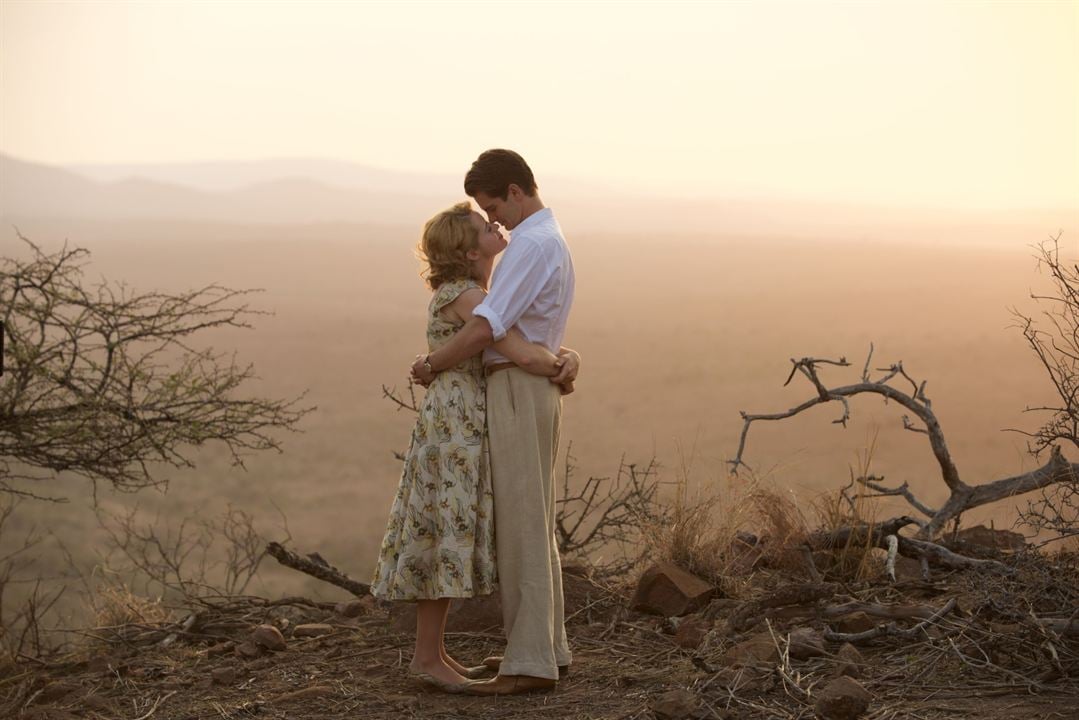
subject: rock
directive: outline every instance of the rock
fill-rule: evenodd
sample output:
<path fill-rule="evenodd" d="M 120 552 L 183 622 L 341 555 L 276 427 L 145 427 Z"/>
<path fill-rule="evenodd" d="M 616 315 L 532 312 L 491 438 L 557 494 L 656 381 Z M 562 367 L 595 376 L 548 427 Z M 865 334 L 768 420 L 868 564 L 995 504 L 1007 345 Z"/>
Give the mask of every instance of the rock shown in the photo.
<path fill-rule="evenodd" d="M 1027 546 L 1023 534 L 1007 530 L 998 530 L 982 525 L 961 529 L 956 535 L 956 540 L 964 544 L 976 546 L 996 551 L 1016 552 L 1023 550 Z"/>
<path fill-rule="evenodd" d="M 259 646 L 274 651 L 281 651 L 287 648 L 286 642 L 282 634 L 277 628 L 270 625 L 260 625 L 251 632 L 250 641 Z"/>
<path fill-rule="evenodd" d="M 662 694 L 652 700 L 651 708 L 657 720 L 702 720 L 715 717 L 703 704 L 695 693 L 685 689 L 677 689 Z"/>
<path fill-rule="evenodd" d="M 249 659 L 258 658 L 262 653 L 264 651 L 262 647 L 250 641 L 245 641 L 236 645 L 234 649 L 235 654 L 241 657 Z"/>
<path fill-rule="evenodd" d="M 895 569 L 897 582 L 920 582 L 924 580 L 921 561 L 905 557 L 900 555 L 896 557 Z"/>
<path fill-rule="evenodd" d="M 730 648 L 720 659 L 720 663 L 731 667 L 742 666 L 752 666 L 760 664 L 772 665 L 779 661 L 779 652 L 770 633 L 765 632 L 756 635 Z"/>
<path fill-rule="evenodd" d="M 804 660 L 825 655 L 824 641 L 821 635 L 815 630 L 811 628 L 797 628 L 789 634 L 789 657 L 799 660 Z"/>
<path fill-rule="evenodd" d="M 211 671 L 211 680 L 212 684 L 227 685 L 234 683 L 237 677 L 237 671 L 235 667 L 229 666 L 216 668 Z"/>
<path fill-rule="evenodd" d="M 235 644 L 233 641 L 225 641 L 209 647 L 206 651 L 207 656 L 212 657 L 224 655 L 234 650 Z"/>
<path fill-rule="evenodd" d="M 369 606 L 361 600 L 342 601 L 335 605 L 335 611 L 337 614 L 347 618 L 354 618 L 366 614 L 369 610 Z"/>
<path fill-rule="evenodd" d="M 679 624 L 675 632 L 675 643 L 680 647 L 687 649 L 693 650 L 698 648 L 707 633 L 711 630 L 713 626 L 712 622 L 699 616 L 692 616 L 687 618 Z"/>
<path fill-rule="evenodd" d="M 872 629 L 876 627 L 876 622 L 870 616 L 863 612 L 857 612 L 845 616 L 839 619 L 836 624 L 837 631 L 843 633 L 861 633 Z"/>
<path fill-rule="evenodd" d="M 754 667 L 747 667 L 731 668 L 720 668 L 717 674 L 717 682 L 726 687 L 729 692 L 736 695 L 747 692 L 766 692 L 774 688 L 777 683 L 776 674 L 772 668 Z"/>
<path fill-rule="evenodd" d="M 864 658 L 858 649 L 849 643 L 844 643 L 836 654 L 836 660 L 835 675 L 840 676 L 844 675 L 849 677 L 856 678 L 861 677 L 862 673 L 862 668 L 865 663 Z"/>
<path fill-rule="evenodd" d="M 321 623 L 310 623 L 296 626 L 293 631 L 293 637 L 299 638 L 310 637 L 318 637 L 333 633 L 334 629 L 332 625 Z"/>
<path fill-rule="evenodd" d="M 815 705 L 816 715 L 825 720 L 854 720 L 864 714 L 867 710 L 872 697 L 868 691 L 856 680 L 844 676 L 832 680 L 818 695 Z"/>
<path fill-rule="evenodd" d="M 717 593 L 716 589 L 705 581 L 669 563 L 660 562 L 648 569 L 639 580 L 631 605 L 632 609 L 668 617 L 686 615 L 704 606 Z"/>

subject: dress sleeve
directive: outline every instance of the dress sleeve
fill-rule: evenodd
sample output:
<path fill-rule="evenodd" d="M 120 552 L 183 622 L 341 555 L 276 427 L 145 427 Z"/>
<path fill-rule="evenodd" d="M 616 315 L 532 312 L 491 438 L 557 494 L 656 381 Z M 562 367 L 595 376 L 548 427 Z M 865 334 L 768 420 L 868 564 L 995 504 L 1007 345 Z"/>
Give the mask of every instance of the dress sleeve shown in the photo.
<path fill-rule="evenodd" d="M 434 299 L 431 304 L 431 311 L 432 315 L 437 315 L 443 308 L 451 303 L 464 292 L 469 289 L 479 287 L 475 281 L 470 279 L 456 280 L 445 283 L 436 290 Z"/>

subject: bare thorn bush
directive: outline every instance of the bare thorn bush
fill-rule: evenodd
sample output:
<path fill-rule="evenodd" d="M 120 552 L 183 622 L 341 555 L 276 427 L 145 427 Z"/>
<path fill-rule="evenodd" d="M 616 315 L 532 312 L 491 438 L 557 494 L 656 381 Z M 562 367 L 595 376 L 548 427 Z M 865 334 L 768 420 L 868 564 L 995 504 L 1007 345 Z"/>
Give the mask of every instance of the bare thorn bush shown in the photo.
<path fill-rule="evenodd" d="M 99 525 L 108 536 L 108 549 L 102 564 L 109 574 L 122 579 L 124 586 L 145 596 L 206 603 L 243 594 L 254 579 L 266 554 L 267 539 L 257 530 L 253 515 L 230 505 L 219 517 L 206 520 L 185 518 L 175 525 L 156 519 L 152 522 L 141 521 L 138 507 L 115 513 L 99 508 L 97 514 Z M 283 543 L 292 540 L 282 513 Z"/>
<path fill-rule="evenodd" d="M 575 468 L 571 442 L 567 448 L 561 496 L 556 502 L 555 532 L 560 553 L 567 557 L 581 559 L 590 563 L 600 576 L 615 577 L 624 575 L 638 565 L 645 554 L 642 544 L 642 529 L 659 521 L 664 512 L 657 498 L 659 488 L 658 467 L 654 458 L 642 466 L 621 459 L 616 477 L 589 477 L 581 490 L 575 493 L 570 488 Z"/>

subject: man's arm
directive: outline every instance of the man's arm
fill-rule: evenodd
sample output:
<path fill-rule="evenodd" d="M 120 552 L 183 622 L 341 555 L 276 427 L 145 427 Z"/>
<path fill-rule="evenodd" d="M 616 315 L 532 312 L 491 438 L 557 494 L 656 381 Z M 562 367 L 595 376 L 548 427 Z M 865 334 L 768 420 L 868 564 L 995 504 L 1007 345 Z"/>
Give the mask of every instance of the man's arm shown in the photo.
<path fill-rule="evenodd" d="M 450 368 L 480 352 L 493 343 L 493 337 L 490 324 L 485 318 L 474 316 L 445 344 L 426 356 L 426 364 L 423 356 L 418 356 L 412 367 L 412 376 L 426 387 L 438 372 Z"/>

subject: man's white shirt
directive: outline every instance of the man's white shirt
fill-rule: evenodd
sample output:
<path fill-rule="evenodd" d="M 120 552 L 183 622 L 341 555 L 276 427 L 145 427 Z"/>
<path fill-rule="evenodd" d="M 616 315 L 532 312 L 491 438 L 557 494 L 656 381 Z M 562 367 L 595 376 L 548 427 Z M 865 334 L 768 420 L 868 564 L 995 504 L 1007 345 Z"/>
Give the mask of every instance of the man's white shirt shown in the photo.
<path fill-rule="evenodd" d="M 575 280 L 571 257 L 560 227 L 549 208 L 544 208 L 526 218 L 511 231 L 510 242 L 493 274 L 490 290 L 485 300 L 474 309 L 473 315 L 487 319 L 491 326 L 495 342 L 504 338 L 509 328 L 516 326 L 528 341 L 541 343 L 556 354 L 561 346 L 573 298 Z M 485 365 L 508 361 L 491 347 L 484 351 Z"/>

